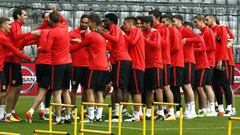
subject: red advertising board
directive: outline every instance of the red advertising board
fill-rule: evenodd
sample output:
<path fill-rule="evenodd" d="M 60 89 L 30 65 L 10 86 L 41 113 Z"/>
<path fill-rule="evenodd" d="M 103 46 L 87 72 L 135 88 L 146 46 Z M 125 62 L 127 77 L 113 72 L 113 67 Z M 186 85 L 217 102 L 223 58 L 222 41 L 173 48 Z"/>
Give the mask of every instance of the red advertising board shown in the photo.
<path fill-rule="evenodd" d="M 234 85 L 232 87 L 233 90 L 235 94 L 236 94 L 240 95 L 240 64 L 235 64 L 234 77 Z"/>

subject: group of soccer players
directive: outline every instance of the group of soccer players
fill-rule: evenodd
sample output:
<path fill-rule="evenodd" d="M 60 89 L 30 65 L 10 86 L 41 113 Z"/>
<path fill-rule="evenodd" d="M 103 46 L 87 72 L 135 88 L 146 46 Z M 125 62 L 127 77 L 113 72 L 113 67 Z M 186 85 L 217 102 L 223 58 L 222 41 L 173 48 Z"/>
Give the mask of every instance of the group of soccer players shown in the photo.
<path fill-rule="evenodd" d="M 27 17 L 26 9 L 19 8 L 15 9 L 13 13 L 14 22 L 11 23 L 8 18 L 0 18 L 0 77 L 1 81 L 0 102 L 0 119 L 6 122 L 13 122 L 21 120 L 15 111 L 15 107 L 17 102 L 22 83 L 21 63 L 20 57 L 36 63 L 36 71 L 38 86 L 38 93 L 33 104 L 26 113 L 26 121 L 30 123 L 35 109 L 45 100 L 45 108 L 49 107 L 50 99 L 53 92 L 53 102 L 57 103 L 76 104 L 76 93 L 80 83 L 83 92 L 81 101 L 97 103 L 104 103 L 105 98 L 109 93 L 112 86 L 113 88 L 112 95 L 113 116 L 113 120 L 118 120 L 120 102 L 129 102 L 129 95 L 133 103 L 145 103 L 147 108 L 146 118 L 151 120 L 151 106 L 154 101 L 161 102 L 177 103 L 181 104 L 181 94 L 180 89 L 182 88 L 186 105 L 184 115 L 185 119 L 192 119 L 198 116 L 202 117 L 206 116 L 213 117 L 218 115 L 223 116 L 235 115 L 236 111 L 233 106 L 234 96 L 231 90 L 231 86 L 233 82 L 234 61 L 233 56 L 233 42 L 234 38 L 228 26 L 219 24 L 217 18 L 213 15 L 198 15 L 194 17 L 193 23 L 184 21 L 182 15 L 173 15 L 169 13 L 163 14 L 157 10 L 150 11 L 148 16 L 136 17 L 128 17 L 124 18 L 123 26 L 119 26 L 118 17 L 115 13 L 107 13 L 102 19 L 98 13 L 83 14 L 80 20 L 80 26 L 69 32 L 68 29 L 68 24 L 66 20 L 54 6 L 51 12 L 42 13 L 43 23 L 34 30 L 27 33 L 22 33 L 22 27 Z M 155 119 L 162 120 L 175 120 L 180 114 L 179 107 L 176 108 L 163 106 L 156 106 Z M 87 106 L 86 113 L 87 113 L 85 122 L 102 121 L 103 107 Z M 138 106 L 133 106 L 133 114 L 129 115 L 126 105 L 121 112 L 130 117 L 127 121 L 139 121 L 142 117 L 142 108 Z M 37 44 L 38 50 L 36 61 L 21 53 L 25 45 Z M 55 124 L 62 123 L 61 106 L 55 106 Z M 66 107 L 65 123 L 71 123 L 72 112 L 71 108 Z M 40 107 L 40 115 L 49 112 Z M 194 26 L 201 31 L 199 34 L 193 32 Z M 198 98 L 198 114 L 195 109 L 195 102 Z M 224 110 L 223 99 L 223 94 L 225 95 L 226 103 L 226 107 Z M 8 87 L 11 89 L 7 92 Z"/>

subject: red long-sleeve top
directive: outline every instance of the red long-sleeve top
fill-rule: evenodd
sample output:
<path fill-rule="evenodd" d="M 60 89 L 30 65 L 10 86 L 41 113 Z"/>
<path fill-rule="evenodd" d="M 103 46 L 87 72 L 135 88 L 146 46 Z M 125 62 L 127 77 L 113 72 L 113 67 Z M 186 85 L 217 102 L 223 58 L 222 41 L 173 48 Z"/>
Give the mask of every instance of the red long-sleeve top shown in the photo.
<path fill-rule="evenodd" d="M 72 57 L 72 66 L 85 67 L 89 67 L 89 55 L 88 51 L 86 47 L 84 47 L 80 49 L 71 53 Z M 70 32 L 70 39 L 79 38 L 81 40 L 83 40 L 85 33 L 85 32 L 81 34 L 80 35 L 81 29 L 80 27 L 79 27 L 75 29 Z M 71 45 L 77 45 L 78 43 L 71 41 Z"/>
<path fill-rule="evenodd" d="M 160 32 L 161 40 L 162 56 L 163 64 L 171 64 L 170 48 L 170 33 L 168 27 L 164 25 L 162 25 L 159 23 L 153 27 L 156 29 Z"/>
<path fill-rule="evenodd" d="M 136 28 L 132 28 L 128 34 L 129 35 L 125 35 L 125 38 L 128 44 L 129 52 L 130 56 L 132 60 L 133 66 L 132 68 L 134 69 L 138 69 L 142 71 L 146 70 L 145 69 L 145 44 L 144 37 L 140 29 Z"/>
<path fill-rule="evenodd" d="M 9 31 L 8 35 L 13 45 L 20 50 L 23 50 L 25 44 L 26 45 L 30 43 L 27 43 L 28 37 L 29 36 L 31 36 L 31 33 L 30 32 L 26 33 L 22 33 L 22 27 L 23 23 L 19 21 L 15 20 L 17 21 L 12 22 L 10 32 Z M 19 58 L 15 56 L 10 56 L 5 59 L 5 62 L 10 62 L 20 64 L 21 62 Z"/>
<path fill-rule="evenodd" d="M 67 25 L 63 25 L 59 23 L 58 23 L 50 29 L 49 33 L 47 36 L 47 41 L 45 46 L 39 49 L 39 51 L 42 51 L 47 53 L 51 52 L 52 54 L 52 65 L 56 65 L 67 64 L 71 63 L 72 61 L 70 53 L 70 42 L 68 30 Z"/>
<path fill-rule="evenodd" d="M 182 37 L 180 33 L 175 27 L 171 26 L 169 28 L 170 33 L 170 37 L 171 41 L 170 39 L 171 53 L 171 66 L 174 67 L 184 67 L 184 57 L 183 50 L 182 41 Z"/>
<path fill-rule="evenodd" d="M 215 34 L 216 46 L 215 58 L 216 62 L 220 61 L 221 60 L 229 60 L 228 53 L 227 45 L 228 39 L 226 27 L 217 25 L 213 27 L 212 30 L 213 30 Z"/>
<path fill-rule="evenodd" d="M 51 65 L 52 63 L 52 56 L 51 51 L 46 52 L 40 51 L 38 51 L 37 55 L 36 64 L 44 64 Z M 47 29 L 47 28 L 45 29 L 41 29 L 41 34 L 38 38 L 38 45 L 37 43 L 38 47 L 44 48 L 43 47 L 47 46 L 48 39 L 48 35 L 51 30 L 52 29 Z"/>
<path fill-rule="evenodd" d="M 77 45 L 75 45 L 71 46 L 71 51 L 73 52 L 84 47 L 86 47 L 88 48 L 89 56 L 89 68 L 95 70 L 108 71 L 108 66 L 106 52 L 106 41 L 104 37 L 98 33 L 94 31 L 90 32 L 92 33 L 87 34 L 84 38 L 82 42 Z"/>
<path fill-rule="evenodd" d="M 209 68 L 209 65 L 207 56 L 205 44 L 203 38 L 202 41 L 198 43 L 197 42 L 194 46 L 194 54 L 196 62 L 196 69 L 200 69 Z M 199 34 L 198 36 L 201 38 L 202 38 Z"/>
<path fill-rule="evenodd" d="M 201 31 L 201 35 L 204 40 L 205 45 L 206 47 L 206 51 L 208 59 L 209 65 L 211 67 L 215 67 L 215 58 L 216 44 L 214 32 L 213 33 L 212 29 L 207 26 L 206 26 L 202 28 Z"/>
<path fill-rule="evenodd" d="M 4 63 L 6 55 L 10 53 L 7 52 L 10 51 L 15 55 L 13 56 L 17 56 L 17 57 L 31 61 L 31 58 L 23 54 L 16 48 L 15 48 L 11 42 L 11 41 L 6 35 L 4 31 L 0 30 L 0 71 L 3 71 Z"/>
<path fill-rule="evenodd" d="M 111 24 L 109 28 L 109 33 L 104 32 L 103 34 L 103 38 L 104 36 L 110 43 L 112 47 L 112 52 L 115 57 L 116 55 L 116 59 L 117 61 L 126 60 L 131 60 L 130 55 L 129 55 L 123 31 L 118 26 L 114 24 Z"/>
<path fill-rule="evenodd" d="M 109 43 L 107 39 L 106 41 L 107 47 L 108 52 L 109 50 L 110 55 L 109 60 L 112 65 L 115 64 L 116 64 L 117 60 L 116 62 L 116 58 L 112 52 L 112 47 L 110 41 Z"/>
<path fill-rule="evenodd" d="M 48 26 L 49 22 L 48 21 L 44 21 L 43 24 L 39 25 L 36 29 L 41 30 L 41 34 L 38 38 L 38 43 L 37 45 L 41 47 L 48 46 L 47 43 L 48 40 L 47 39 L 48 35 L 50 31 L 50 27 Z M 40 51 L 38 51 L 37 55 L 36 64 L 46 64 L 50 65 L 52 60 L 51 58 L 52 56 L 51 51 L 46 52 Z M 66 25 L 67 27 L 67 20 L 63 17 L 65 16 L 61 16 L 60 21 L 60 23 L 64 26 Z"/>
<path fill-rule="evenodd" d="M 155 68 L 153 67 L 159 68 L 163 68 L 162 54 L 161 51 L 161 38 L 160 34 L 157 30 L 152 28 L 142 32 L 145 38 L 145 68 Z"/>
<path fill-rule="evenodd" d="M 229 61 L 229 65 L 234 66 L 235 66 L 234 58 L 233 53 L 233 46 L 229 46 L 231 47 L 228 47 L 228 51 Z M 232 38 L 234 41 L 234 36 L 229 27 L 227 25 L 226 28 L 228 34 L 231 40 Z"/>
<path fill-rule="evenodd" d="M 195 34 L 194 34 L 192 30 L 186 27 L 182 26 L 181 25 L 178 29 L 182 36 L 182 39 L 186 38 L 186 43 L 183 47 L 184 57 L 184 62 L 187 63 L 193 63 L 195 64 L 194 51 L 193 43 L 197 43 L 201 41 L 201 39 L 199 39 L 199 37 Z"/>

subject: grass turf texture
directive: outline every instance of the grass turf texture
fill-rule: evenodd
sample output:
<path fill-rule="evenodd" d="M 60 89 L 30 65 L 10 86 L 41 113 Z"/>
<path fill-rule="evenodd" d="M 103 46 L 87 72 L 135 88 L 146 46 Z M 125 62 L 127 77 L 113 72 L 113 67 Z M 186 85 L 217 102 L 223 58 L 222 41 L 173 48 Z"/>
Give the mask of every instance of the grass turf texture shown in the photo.
<path fill-rule="evenodd" d="M 48 121 L 44 121 L 39 119 L 38 114 L 38 109 L 36 110 L 32 119 L 33 123 L 29 124 L 25 122 L 25 114 L 28 110 L 31 104 L 33 103 L 34 97 L 20 97 L 16 110 L 23 120 L 19 122 L 8 123 L 0 122 L 0 132 L 10 132 L 21 133 L 21 135 L 29 135 L 33 134 L 33 130 L 35 129 L 48 130 Z M 215 117 L 213 118 L 198 118 L 191 120 L 183 120 L 183 135 L 227 135 L 227 123 L 228 117 Z M 155 121 L 155 135 L 178 135 L 179 128 L 179 120 L 174 121 Z M 122 135 L 142 135 L 142 122 L 122 122 Z M 102 122 L 98 122 L 90 124 L 85 124 L 85 128 L 91 129 L 106 130 L 108 129 L 108 123 Z M 59 125 L 54 125 L 52 130 L 66 131 L 73 134 L 73 124 L 63 124 Z M 240 121 L 233 121 L 232 135 L 239 135 L 240 129 Z M 239 117 L 240 106 L 239 104 L 240 102 L 240 95 L 236 99 L 236 105 Z M 150 135 L 151 133 L 150 129 L 151 121 L 147 121 L 147 135 Z M 118 123 L 114 123 L 112 128 L 115 135 L 117 134 Z M 108 110 L 104 108 L 104 114 L 107 114 Z M 108 98 L 106 102 L 110 102 L 110 98 Z M 80 98 L 78 98 L 78 102 L 80 103 Z M 78 122 L 78 128 L 81 126 Z M 89 135 L 91 134 L 86 134 Z"/>

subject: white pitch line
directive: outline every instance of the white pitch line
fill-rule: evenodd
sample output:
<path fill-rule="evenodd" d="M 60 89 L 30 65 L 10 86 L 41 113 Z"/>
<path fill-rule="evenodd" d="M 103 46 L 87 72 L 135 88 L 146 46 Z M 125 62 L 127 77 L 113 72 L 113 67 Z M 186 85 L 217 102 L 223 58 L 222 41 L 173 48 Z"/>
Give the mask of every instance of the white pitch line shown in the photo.
<path fill-rule="evenodd" d="M 222 129 L 227 129 L 227 127 L 213 127 L 209 128 L 205 127 L 202 127 L 198 128 L 183 128 L 183 130 L 215 130 L 219 129 L 224 130 Z M 164 128 L 155 128 L 155 131 L 162 131 L 175 130 L 179 130 L 179 128 L 166 128 L 162 127 Z M 126 127 L 122 126 L 123 129 L 137 130 L 141 131 L 142 129 L 142 128 Z M 87 125 L 93 126 L 96 127 L 109 127 L 105 125 L 87 124 L 84 124 Z M 240 129 L 240 127 L 232 127 L 232 129 Z M 114 128 L 118 128 L 118 126 L 111 126 Z M 147 129 L 145 130 L 152 130 L 149 128 Z"/>

